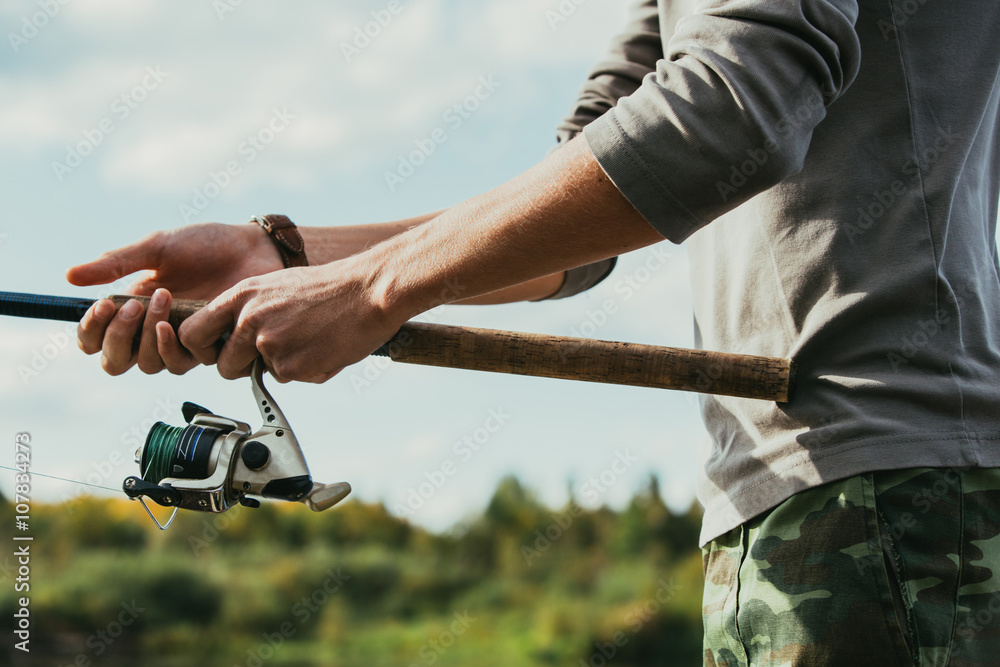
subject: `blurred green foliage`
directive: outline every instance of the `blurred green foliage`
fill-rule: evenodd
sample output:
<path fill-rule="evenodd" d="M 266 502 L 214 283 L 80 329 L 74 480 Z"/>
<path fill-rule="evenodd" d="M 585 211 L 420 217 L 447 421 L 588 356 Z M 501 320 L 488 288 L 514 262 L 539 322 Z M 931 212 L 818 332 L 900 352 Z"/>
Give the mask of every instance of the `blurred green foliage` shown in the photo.
<path fill-rule="evenodd" d="M 316 515 L 299 505 L 268 503 L 258 509 L 236 508 L 220 515 L 181 512 L 168 532 L 157 531 L 136 503 L 81 497 L 61 505 L 33 506 L 31 580 L 32 654 L 15 653 L 9 640 L 0 650 L 3 665 L 116 665 L 333 666 L 580 666 L 701 665 L 701 557 L 696 545 L 701 516 L 697 506 L 679 515 L 663 504 L 655 478 L 622 510 L 545 507 L 513 477 L 501 481 L 484 513 L 445 534 L 433 534 L 389 514 L 382 505 L 348 502 L 331 512 Z M 8 637 L 17 602 L 11 558 L 0 554 L 0 625 Z M 13 525 L 13 506 L 0 495 L 0 525 Z"/>

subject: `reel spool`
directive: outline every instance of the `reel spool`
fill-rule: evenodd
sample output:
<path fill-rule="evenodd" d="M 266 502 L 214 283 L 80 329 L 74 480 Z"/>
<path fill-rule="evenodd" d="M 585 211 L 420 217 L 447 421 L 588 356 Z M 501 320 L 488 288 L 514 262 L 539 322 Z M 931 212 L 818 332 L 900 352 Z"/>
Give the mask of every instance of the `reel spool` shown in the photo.
<path fill-rule="evenodd" d="M 220 513 L 238 504 L 253 508 L 259 507 L 261 497 L 304 503 L 314 511 L 322 511 L 336 504 L 350 493 L 351 487 L 348 483 L 324 484 L 313 482 L 300 447 L 282 412 L 262 384 L 263 362 L 258 357 L 251 372 L 252 389 L 264 424 L 254 433 L 246 423 L 217 415 L 198 405 L 187 402 L 181 408 L 188 425 L 177 428 L 159 421 L 151 428 L 143 445 L 135 454 L 141 476 L 130 476 L 123 482 L 123 490 L 130 499 L 138 499 L 159 528 L 163 531 L 170 526 L 179 509 Z M 174 511 L 166 524 L 160 524 L 144 501 L 147 497 L 161 506 L 173 507 Z"/>

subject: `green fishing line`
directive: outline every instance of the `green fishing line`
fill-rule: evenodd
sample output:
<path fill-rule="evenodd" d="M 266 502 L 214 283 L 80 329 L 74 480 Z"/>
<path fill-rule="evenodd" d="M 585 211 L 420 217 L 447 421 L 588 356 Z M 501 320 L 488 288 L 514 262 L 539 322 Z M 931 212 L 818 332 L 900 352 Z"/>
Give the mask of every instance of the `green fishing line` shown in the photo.
<path fill-rule="evenodd" d="M 149 432 L 143 451 L 142 459 L 143 467 L 141 474 L 143 480 L 155 484 L 170 476 L 171 461 L 182 436 L 184 427 L 173 427 L 158 421 Z"/>

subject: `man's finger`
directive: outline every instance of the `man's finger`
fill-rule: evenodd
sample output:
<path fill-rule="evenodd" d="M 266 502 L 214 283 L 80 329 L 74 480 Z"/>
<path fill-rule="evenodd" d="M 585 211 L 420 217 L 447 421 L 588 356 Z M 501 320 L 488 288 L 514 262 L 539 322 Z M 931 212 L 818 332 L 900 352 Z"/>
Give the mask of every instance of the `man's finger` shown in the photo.
<path fill-rule="evenodd" d="M 154 233 L 131 245 L 105 253 L 96 260 L 72 267 L 66 271 L 66 278 L 72 285 L 85 286 L 109 283 L 122 277 L 143 269 L 155 269 L 162 249 L 162 236 L 158 233 Z"/>
<path fill-rule="evenodd" d="M 277 382 L 283 384 L 290 382 L 290 380 L 282 377 L 277 374 L 269 363 L 265 359 L 265 368 L 270 376 Z"/>
<path fill-rule="evenodd" d="M 257 347 L 255 334 L 245 326 L 237 326 L 221 350 L 216 361 L 219 374 L 226 379 L 234 379 L 249 375 L 253 363 L 260 354 Z"/>
<path fill-rule="evenodd" d="M 110 300 L 102 299 L 94 303 L 85 314 L 78 325 L 78 345 L 82 351 L 89 355 L 94 354 L 101 351 L 107 326 L 115 314 L 115 306 Z"/>
<path fill-rule="evenodd" d="M 148 374 L 157 373 L 164 369 L 165 364 L 159 353 L 156 332 L 156 328 L 159 322 L 166 321 L 169 313 L 171 297 L 168 291 L 164 289 L 159 289 L 151 297 L 144 321 L 138 354 L 138 365 L 141 371 Z"/>
<path fill-rule="evenodd" d="M 157 340 L 157 346 L 159 354 L 169 372 L 176 375 L 185 373 L 198 364 L 197 360 L 185 349 L 181 346 L 176 334 L 170 324 L 166 322 L 161 322 L 156 325 L 155 331 Z"/>
<path fill-rule="evenodd" d="M 178 337 L 182 345 L 202 364 L 209 365 L 216 363 L 220 350 L 216 344 L 224 334 L 232 330 L 235 319 L 234 309 L 239 307 L 223 294 L 185 320 L 178 329 Z"/>
<path fill-rule="evenodd" d="M 107 327 L 103 343 L 102 366 L 106 372 L 112 375 L 118 375 L 125 372 L 136 362 L 136 351 L 134 347 L 134 339 L 141 327 L 144 308 L 140 302 L 131 299 L 119 311 Z"/>

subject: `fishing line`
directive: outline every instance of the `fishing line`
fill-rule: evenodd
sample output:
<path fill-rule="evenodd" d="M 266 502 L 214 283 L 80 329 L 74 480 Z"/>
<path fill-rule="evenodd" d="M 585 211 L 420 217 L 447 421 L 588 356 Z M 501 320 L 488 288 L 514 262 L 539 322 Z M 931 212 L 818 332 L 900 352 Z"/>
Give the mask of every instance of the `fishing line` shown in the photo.
<path fill-rule="evenodd" d="M 172 427 L 159 421 L 150 432 L 144 450 L 140 468 L 143 479 L 155 484 L 171 475 L 171 468 L 176 466 L 180 460 L 192 460 L 197 454 L 200 459 L 205 454 L 204 447 L 206 440 L 210 444 L 211 438 L 219 432 L 215 429 L 197 428 L 185 433 L 190 427 Z M 32 471 L 28 474 L 120 493 L 123 490 L 42 473 Z M 21 469 L 0 465 L 0 469 L 23 473 Z M 185 446 L 190 441 L 195 445 L 184 454 Z M 210 435 L 208 439 L 203 439 L 202 435 Z"/>
<path fill-rule="evenodd" d="M 144 448 L 140 468 L 143 480 L 156 484 L 175 473 L 181 472 L 178 465 L 200 459 L 195 463 L 205 464 L 212 440 L 219 433 L 218 429 L 199 427 L 173 427 L 158 421 L 149 434 Z M 123 490 L 42 473 L 31 471 L 29 474 L 65 482 L 121 493 Z M 23 473 L 21 469 L 0 465 L 0 469 Z"/>
<path fill-rule="evenodd" d="M 259 356 L 252 366 L 251 388 L 262 422 L 260 429 L 253 430 L 247 423 L 218 415 L 194 403 L 185 402 L 181 409 L 187 425 L 175 426 L 162 422 L 154 423 L 137 455 L 140 476 L 131 475 L 122 482 L 122 490 L 128 498 L 139 500 L 152 521 L 162 530 L 168 529 L 180 509 L 220 514 L 237 505 L 252 508 L 260 507 L 262 498 L 302 503 L 315 512 L 327 510 L 343 500 L 352 490 L 347 482 L 328 484 L 314 482 L 297 439 L 283 414 L 263 384 L 264 363 Z M 170 518 L 164 525 L 150 510 L 147 499 L 163 507 L 173 508 Z M 42 473 L 30 473 L 60 481 L 116 492 L 110 487 Z M 23 467 L 0 466 L 4 469 L 27 474 Z"/>
<path fill-rule="evenodd" d="M 96 488 L 112 491 L 116 493 L 122 493 L 122 489 L 116 489 L 80 481 L 39 473 L 33 471 L 27 474 L 34 476 L 39 476 L 76 484 L 90 486 Z M 16 472 L 23 473 L 21 469 L 5 466 L 0 466 L 0 469 L 10 470 Z"/>

